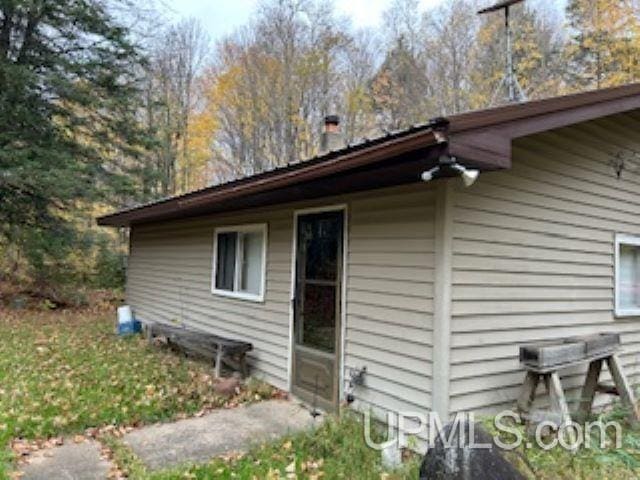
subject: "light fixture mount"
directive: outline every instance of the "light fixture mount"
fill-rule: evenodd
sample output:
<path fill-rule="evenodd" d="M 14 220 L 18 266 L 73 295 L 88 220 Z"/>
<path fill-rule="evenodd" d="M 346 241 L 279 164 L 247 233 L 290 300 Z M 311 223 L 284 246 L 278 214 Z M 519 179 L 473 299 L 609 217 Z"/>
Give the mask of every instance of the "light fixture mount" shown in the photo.
<path fill-rule="evenodd" d="M 464 182 L 465 186 L 470 187 L 477 179 L 480 173 L 479 170 L 469 169 L 457 162 L 457 158 L 444 154 L 438 158 L 438 165 L 428 170 L 424 171 L 421 175 L 422 180 L 426 182 L 433 180 L 435 178 L 456 176 L 460 176 Z"/>
<path fill-rule="evenodd" d="M 625 160 L 622 152 L 618 152 L 610 161 L 610 164 L 614 170 L 617 177 L 617 179 L 621 179 L 622 174 L 625 168 Z"/>

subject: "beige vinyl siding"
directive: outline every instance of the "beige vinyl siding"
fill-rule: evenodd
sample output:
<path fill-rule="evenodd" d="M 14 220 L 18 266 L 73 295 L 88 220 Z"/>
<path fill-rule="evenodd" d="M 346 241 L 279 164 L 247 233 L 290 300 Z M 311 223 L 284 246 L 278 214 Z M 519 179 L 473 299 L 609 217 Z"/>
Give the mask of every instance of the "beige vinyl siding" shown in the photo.
<path fill-rule="evenodd" d="M 464 410 L 490 411 L 512 406 L 524 377 L 517 358 L 519 344 L 593 332 L 614 331 L 622 333 L 624 352 L 622 356 L 626 371 L 634 383 L 640 382 L 640 318 L 614 318 L 614 233 L 640 235 L 640 174 L 625 170 L 619 181 L 610 163 L 611 157 L 623 149 L 640 150 L 640 122 L 637 114 L 614 116 L 515 141 L 513 152 L 513 169 L 504 172 L 483 174 L 471 189 L 456 188 L 454 199 L 451 366 L 451 408 L 453 412 Z M 568 389 L 581 384 L 583 368 L 566 371 L 563 381 Z"/>
<path fill-rule="evenodd" d="M 288 388 L 289 300 L 290 296 L 291 264 L 292 213 L 288 211 L 274 211 L 265 216 L 250 215 L 221 218 L 209 218 L 169 222 L 158 225 L 136 226 L 132 230 L 127 286 L 127 298 L 137 317 L 145 321 L 177 321 L 218 334 L 251 342 L 255 346 L 249 360 L 254 372 L 280 388 Z M 257 302 L 220 296 L 211 293 L 213 244 L 214 229 L 219 226 L 236 225 L 267 222 L 267 257 L 265 301 Z"/>
<path fill-rule="evenodd" d="M 434 222 L 435 190 L 426 185 L 418 185 L 399 194 L 387 196 L 372 195 L 349 202 L 349 225 L 346 340 L 345 375 L 348 380 L 349 369 L 367 366 L 366 387 L 357 389 L 355 393 L 361 407 L 371 408 L 378 413 L 386 410 L 427 412 L 431 407 L 434 252 Z"/>
<path fill-rule="evenodd" d="M 348 379 L 349 369 L 367 366 L 366 386 L 355 391 L 360 406 L 380 413 L 410 409 L 422 411 L 430 408 L 431 376 L 434 233 L 433 221 L 434 195 L 431 186 L 421 184 L 408 187 L 393 188 L 326 199 L 320 201 L 256 210 L 253 214 L 214 216 L 136 227 L 132 229 L 127 291 L 128 301 L 140 319 L 150 321 L 181 320 L 190 325 L 223 335 L 253 342 L 254 350 L 249 357 L 253 372 L 281 388 L 288 389 L 289 340 L 293 222 L 294 210 L 341 204 L 347 205 L 346 311 L 344 376 Z M 211 293 L 213 234 L 215 227 L 261 222 L 268 223 L 265 302 L 261 303 L 218 296 Z"/>

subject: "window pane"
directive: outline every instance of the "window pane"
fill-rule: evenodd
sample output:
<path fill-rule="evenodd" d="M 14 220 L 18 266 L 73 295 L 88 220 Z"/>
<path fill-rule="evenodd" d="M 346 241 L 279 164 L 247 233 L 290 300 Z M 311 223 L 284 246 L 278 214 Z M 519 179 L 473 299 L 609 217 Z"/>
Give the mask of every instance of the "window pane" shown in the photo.
<path fill-rule="evenodd" d="M 262 265 L 264 252 L 263 251 L 263 232 L 252 232 L 243 234 L 242 276 L 240 287 L 241 291 L 257 295 L 261 294 L 262 286 Z"/>
<path fill-rule="evenodd" d="M 227 232 L 217 234 L 217 254 L 216 277 L 216 289 L 234 291 L 234 283 L 236 256 L 237 232 Z"/>
<path fill-rule="evenodd" d="M 338 260 L 339 244 L 342 233 L 342 227 L 340 219 L 333 215 L 320 214 L 301 218 L 299 224 L 299 242 L 300 254 L 304 259 L 305 279 L 336 281 L 338 276 Z"/>
<path fill-rule="evenodd" d="M 635 309 L 640 308 L 640 247 L 632 245 L 621 245 L 620 249 L 619 282 L 619 304 L 622 309 Z"/>
<path fill-rule="evenodd" d="M 305 283 L 303 293 L 301 319 L 302 327 L 298 333 L 298 343 L 302 345 L 314 348 L 331 353 L 335 351 L 336 328 L 336 307 L 337 309 L 336 288 L 333 286 L 328 286 Z"/>

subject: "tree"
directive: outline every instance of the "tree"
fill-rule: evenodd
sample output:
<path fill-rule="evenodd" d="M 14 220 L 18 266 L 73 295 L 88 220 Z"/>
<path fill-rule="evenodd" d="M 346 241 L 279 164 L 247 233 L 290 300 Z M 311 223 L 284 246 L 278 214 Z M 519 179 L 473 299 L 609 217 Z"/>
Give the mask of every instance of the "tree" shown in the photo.
<path fill-rule="evenodd" d="M 0 245 L 11 245 L 12 251 L 26 260 L 36 281 L 42 282 L 55 273 L 66 275 L 64 259 L 76 248 L 82 245 L 76 226 L 78 212 L 90 202 L 126 197 L 134 192 L 135 180 L 130 174 L 147 140 L 137 124 L 135 100 L 138 94 L 138 80 L 135 75 L 143 61 L 139 51 L 129 38 L 127 28 L 116 20 L 105 2 L 85 0 L 14 0 L 0 3 Z"/>
<path fill-rule="evenodd" d="M 638 36 L 638 6 L 634 0 L 571 0 L 566 7 L 567 25 L 572 35 L 566 47 L 565 54 L 567 65 L 566 76 L 568 84 L 574 89 L 599 88 L 637 81 L 640 74 L 640 40 Z"/>
<path fill-rule="evenodd" d="M 149 154 L 153 174 L 148 177 L 149 184 L 145 189 L 149 197 L 165 196 L 190 190 L 199 183 L 197 170 L 190 152 L 191 115 L 196 106 L 196 78 L 203 68 L 208 49 L 209 40 L 198 21 L 189 19 L 167 27 L 155 36 L 149 52 L 149 64 L 145 71 L 144 117 L 147 128 L 156 140 L 156 146 Z"/>
<path fill-rule="evenodd" d="M 219 128 L 215 111 L 212 107 L 213 100 L 210 96 L 215 90 L 214 84 L 216 80 L 215 74 L 205 69 L 196 80 L 196 98 L 195 106 L 191 114 L 191 119 L 188 129 L 188 137 L 189 141 L 187 145 L 190 164 L 190 187 L 196 189 L 204 188 L 217 178 L 225 178 L 216 171 L 212 160 L 214 156 L 214 138 L 218 134 Z"/>
<path fill-rule="evenodd" d="M 320 128 L 323 116 L 332 113 L 342 114 L 345 84 L 343 75 L 348 49 L 354 48 L 351 38 L 343 32 L 349 30 L 335 16 L 329 4 L 321 1 L 303 0 L 276 0 L 262 3 L 252 24 L 224 39 L 216 46 L 214 66 L 206 71 L 208 91 L 204 93 L 203 104 L 198 110 L 199 119 L 214 124 L 218 130 L 211 135 L 210 147 L 212 168 L 218 180 L 256 172 L 313 156 L 318 152 Z"/>
<path fill-rule="evenodd" d="M 471 109 L 470 97 L 474 89 L 474 85 L 471 79 L 473 47 L 475 43 L 478 26 L 475 3 L 469 0 L 453 0 L 425 14 L 426 34 L 427 40 L 425 54 L 427 58 L 427 75 L 432 83 L 434 102 L 436 106 L 433 115 L 449 115 Z"/>
<path fill-rule="evenodd" d="M 395 0 L 383 15 L 383 30 L 386 46 L 386 51 L 383 62 L 372 78 L 370 87 L 372 100 L 377 114 L 378 126 L 384 130 L 394 130 L 425 121 L 432 107 L 431 100 L 431 85 L 427 78 L 424 50 L 423 29 L 417 0 Z"/>
<path fill-rule="evenodd" d="M 364 137 L 374 136 L 378 133 L 376 124 L 375 105 L 370 89 L 370 82 L 376 72 L 378 63 L 377 53 L 381 48 L 372 30 L 361 30 L 354 33 L 347 46 L 344 55 L 344 68 L 341 72 L 340 78 L 342 97 L 338 104 L 343 105 L 343 132 L 346 141 L 351 142 L 357 141 Z"/>
<path fill-rule="evenodd" d="M 429 86 L 424 71 L 415 55 L 405 41 L 403 36 L 396 40 L 396 46 L 388 52 L 382 65 L 371 82 L 371 93 L 377 114 L 380 127 L 384 129 L 395 130 L 403 128 L 415 123 L 425 122 L 430 112 L 426 102 L 430 99 Z"/>
<path fill-rule="evenodd" d="M 424 46 L 423 31 L 423 27 L 419 10 L 419 4 L 418 0 L 393 0 L 389 8 L 384 11 L 382 16 L 383 26 L 383 33 L 387 45 L 394 47 L 401 38 L 405 47 L 414 55 Z"/>
<path fill-rule="evenodd" d="M 562 77 L 561 72 L 561 60 L 562 40 L 559 27 L 560 23 L 557 19 L 553 11 L 544 11 L 525 5 L 510 9 L 510 17 L 513 40 L 512 48 L 514 67 L 519 84 L 528 99 L 533 99 L 560 93 Z M 506 35 L 503 16 L 499 12 L 482 16 L 473 52 L 473 69 L 471 77 L 473 88 L 471 99 L 471 108 L 485 108 L 489 106 L 507 102 L 506 88 L 498 89 L 506 71 L 505 43 Z"/>

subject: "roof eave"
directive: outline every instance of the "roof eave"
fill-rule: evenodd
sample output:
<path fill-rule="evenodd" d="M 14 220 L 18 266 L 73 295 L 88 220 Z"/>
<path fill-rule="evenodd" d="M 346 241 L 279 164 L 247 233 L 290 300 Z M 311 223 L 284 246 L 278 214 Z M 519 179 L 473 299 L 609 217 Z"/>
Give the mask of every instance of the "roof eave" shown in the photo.
<path fill-rule="evenodd" d="M 324 178 L 330 179 L 351 170 L 373 168 L 384 160 L 431 149 L 435 150 L 435 154 L 444 153 L 457 157 L 461 162 L 485 171 L 510 168 L 512 141 L 517 138 L 573 124 L 640 108 L 640 84 L 624 86 L 456 115 L 433 124 L 417 127 L 321 157 L 222 185 L 118 212 L 98 218 L 98 224 L 106 226 L 129 226 L 136 223 L 155 221 L 164 218 L 200 214 L 210 207 L 213 212 L 215 205 L 227 204 L 234 199 L 240 201 L 248 196 L 261 196 Z M 447 124 L 444 144 L 441 127 Z M 437 127 L 440 134 L 434 133 L 433 127 Z M 345 182 L 338 182 L 344 189 Z"/>
<path fill-rule="evenodd" d="M 149 205 L 118 212 L 97 218 L 98 224 L 104 226 L 129 226 L 133 223 L 152 220 L 156 217 L 183 212 L 188 215 L 191 210 L 200 210 L 207 205 L 213 205 L 219 201 L 259 194 L 315 180 L 375 164 L 383 160 L 438 145 L 438 141 L 431 130 L 423 130 L 412 134 L 406 135 L 343 154 L 337 152 L 317 161 L 303 162 L 289 167 L 248 178 L 244 180 L 206 189 L 201 191 L 165 200 Z"/>

